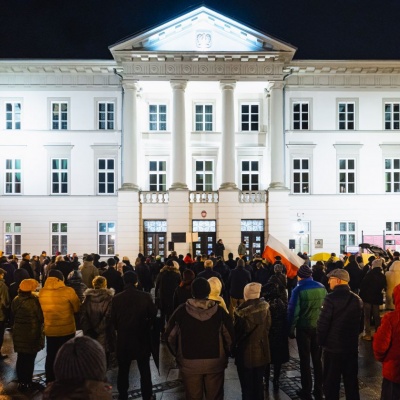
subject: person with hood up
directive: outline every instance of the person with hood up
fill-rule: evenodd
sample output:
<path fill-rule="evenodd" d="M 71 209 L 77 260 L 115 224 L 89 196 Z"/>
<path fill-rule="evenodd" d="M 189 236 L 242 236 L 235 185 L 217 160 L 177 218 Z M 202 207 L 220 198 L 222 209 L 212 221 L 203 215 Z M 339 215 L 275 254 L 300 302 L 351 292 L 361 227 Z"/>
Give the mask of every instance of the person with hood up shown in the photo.
<path fill-rule="evenodd" d="M 111 386 L 106 381 L 106 358 L 103 349 L 99 343 L 87 336 L 78 336 L 71 339 L 60 348 L 54 363 L 55 381 L 48 385 L 43 395 L 43 400 L 69 400 L 74 399 L 97 400 L 112 400 Z"/>
<path fill-rule="evenodd" d="M 229 312 L 227 308 L 224 300 L 221 296 L 222 288 L 222 284 L 219 278 L 215 277 L 212 277 L 208 279 L 208 281 L 210 285 L 210 291 L 209 300 L 213 300 L 217 302 L 228 314 Z"/>
<path fill-rule="evenodd" d="M 400 284 L 400 261 L 394 261 L 391 265 L 389 269 L 385 274 L 387 285 L 385 301 L 385 309 L 388 310 L 394 310 L 393 291 L 395 287 L 399 284 Z"/>
<path fill-rule="evenodd" d="M 181 282 L 177 288 L 175 290 L 173 298 L 173 304 L 174 310 L 180 305 L 186 303 L 187 300 L 192 297 L 191 294 L 191 285 L 194 279 L 195 279 L 195 275 L 193 271 L 189 269 L 187 269 L 183 271 L 183 278 Z"/>
<path fill-rule="evenodd" d="M 210 292 L 210 286 L 207 280 L 203 278 L 196 278 L 192 283 L 192 298 L 177 308 L 168 323 L 166 330 L 167 343 L 170 351 L 175 357 L 182 376 L 186 395 L 186 399 L 202 399 L 204 395 L 207 400 L 224 400 L 224 372 L 227 365 L 234 335 L 231 317 L 214 301 L 208 299 Z M 195 346 L 192 338 L 196 338 Z"/>
<path fill-rule="evenodd" d="M 260 296 L 262 284 L 253 282 L 246 285 L 244 289 L 244 302 L 235 309 L 234 316 L 235 344 L 235 360 L 241 387 L 243 400 L 264 400 L 263 376 L 266 366 L 271 362 L 270 353 L 269 340 L 268 336 L 271 325 L 271 316 L 268 303 Z"/>
<path fill-rule="evenodd" d="M 46 336 L 46 346 L 47 352 L 45 365 L 46 379 L 47 384 L 55 380 L 53 366 L 58 351 L 64 343 L 75 336 L 76 328 L 74 314 L 78 312 L 80 308 L 80 301 L 73 288 L 65 286 L 63 274 L 57 270 L 50 270 L 48 277 L 44 286 L 39 293 L 39 300 L 44 316 L 44 332 Z"/>
<path fill-rule="evenodd" d="M 115 351 L 115 332 L 111 323 L 111 307 L 112 301 L 115 291 L 107 288 L 107 280 L 102 276 L 98 276 L 92 281 L 93 289 L 88 289 L 84 292 L 85 298 L 81 308 L 81 327 L 84 334 L 98 341 L 102 346 L 105 352 L 107 361 L 107 365 L 109 365 L 111 352 Z"/>
<path fill-rule="evenodd" d="M 395 311 L 387 313 L 383 316 L 381 324 L 374 336 L 373 348 L 375 359 L 381 362 L 383 366 L 382 371 L 383 376 L 381 398 L 383 400 L 396 400 L 400 398 L 400 284 L 393 289 L 393 295 L 395 307 Z"/>
<path fill-rule="evenodd" d="M 44 339 L 43 328 L 44 318 L 37 294 L 35 292 L 39 284 L 36 279 L 25 279 L 20 283 L 18 296 L 14 298 L 11 307 L 14 316 L 13 333 L 13 340 L 14 350 L 17 354 L 16 369 L 18 384 L 18 391 L 25 392 L 31 390 L 42 390 L 45 388 L 38 382 L 33 382 L 32 380 L 34 369 L 34 364 L 37 353 L 44 347 Z"/>

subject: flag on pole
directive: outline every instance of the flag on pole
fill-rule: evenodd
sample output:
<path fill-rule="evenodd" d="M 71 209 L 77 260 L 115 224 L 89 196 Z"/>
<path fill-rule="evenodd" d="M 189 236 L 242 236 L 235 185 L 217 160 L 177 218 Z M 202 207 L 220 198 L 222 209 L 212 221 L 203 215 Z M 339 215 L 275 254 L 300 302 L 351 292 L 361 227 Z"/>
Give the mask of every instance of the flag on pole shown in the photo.
<path fill-rule="evenodd" d="M 304 264 L 304 259 L 303 259 L 293 252 L 286 246 L 274 237 L 269 234 L 266 246 L 262 255 L 268 262 L 273 263 L 277 260 L 275 260 L 276 255 L 281 257 L 281 263 L 286 266 L 287 271 L 287 275 L 289 278 L 293 278 L 297 275 L 297 271 L 300 266 Z"/>

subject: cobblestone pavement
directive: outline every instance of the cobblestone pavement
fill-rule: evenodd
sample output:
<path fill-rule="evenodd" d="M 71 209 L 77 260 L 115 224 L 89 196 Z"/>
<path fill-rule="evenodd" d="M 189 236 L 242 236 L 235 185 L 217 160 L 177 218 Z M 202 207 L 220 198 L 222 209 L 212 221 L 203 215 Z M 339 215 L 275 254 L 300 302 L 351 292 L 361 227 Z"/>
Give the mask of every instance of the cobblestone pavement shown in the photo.
<path fill-rule="evenodd" d="M 175 361 L 163 343 L 160 354 L 160 374 L 152 361 L 153 390 L 159 400 L 184 400 L 184 393 L 179 371 L 176 367 Z M 371 342 L 360 340 L 359 367 L 359 377 L 361 400 L 376 400 L 380 397 L 381 375 L 381 365 L 373 359 Z M 30 399 L 41 400 L 42 396 L 40 392 L 33 392 L 21 394 L 17 390 L 15 369 L 16 355 L 13 351 L 11 332 L 6 330 L 3 353 L 7 354 L 8 358 L 0 362 L 0 400 L 17 399 L 23 400 Z M 297 399 L 296 390 L 300 388 L 300 371 L 296 340 L 290 340 L 290 349 L 291 357 L 289 362 L 282 367 L 279 392 L 274 392 L 271 384 L 265 398 L 278 400 Z M 230 360 L 225 375 L 225 398 L 232 400 L 241 400 L 241 393 L 234 360 Z M 129 399 L 141 399 L 139 377 L 136 364 L 132 362 Z M 35 367 L 34 379 L 44 384 L 44 373 L 45 349 L 37 355 Z M 118 398 L 116 387 L 117 369 L 113 369 L 107 372 L 108 381 L 113 385 L 113 400 Z M 341 398 L 345 398 L 342 386 Z"/>

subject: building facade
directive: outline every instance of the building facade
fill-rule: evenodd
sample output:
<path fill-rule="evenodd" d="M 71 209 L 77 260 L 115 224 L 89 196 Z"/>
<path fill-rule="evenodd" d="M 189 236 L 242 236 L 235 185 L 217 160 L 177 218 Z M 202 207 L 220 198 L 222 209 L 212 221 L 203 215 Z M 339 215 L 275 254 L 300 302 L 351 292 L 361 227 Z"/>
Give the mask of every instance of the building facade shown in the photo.
<path fill-rule="evenodd" d="M 109 47 L 114 60 L 0 60 L 0 217 L 4 252 L 18 254 L 25 252 L 99 253 L 103 258 L 116 254 L 134 257 L 137 253 L 165 255 L 172 247 L 182 254 L 210 252 L 219 238 L 224 240 L 226 251 L 236 255 L 239 242 L 246 240 L 250 253 L 262 251 L 269 233 L 287 245 L 294 240 L 294 251 L 339 253 L 368 240 L 384 247 L 395 248 L 400 245 L 400 217 L 397 204 L 400 184 L 400 61 L 294 61 L 296 48 L 204 7 L 201 7 L 166 23 Z"/>

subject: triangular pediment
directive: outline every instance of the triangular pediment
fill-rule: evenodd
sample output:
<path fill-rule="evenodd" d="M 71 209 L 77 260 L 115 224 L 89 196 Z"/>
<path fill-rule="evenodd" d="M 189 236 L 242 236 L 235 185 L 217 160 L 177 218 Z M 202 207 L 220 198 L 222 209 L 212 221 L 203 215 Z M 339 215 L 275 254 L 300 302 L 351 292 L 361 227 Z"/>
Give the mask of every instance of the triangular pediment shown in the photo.
<path fill-rule="evenodd" d="M 110 47 L 110 50 L 117 61 L 123 61 L 128 55 L 151 53 L 179 53 L 216 54 L 245 54 L 258 53 L 285 62 L 289 61 L 293 58 L 296 48 L 234 20 L 212 10 L 206 7 L 201 7 L 163 24 L 126 39 Z"/>

